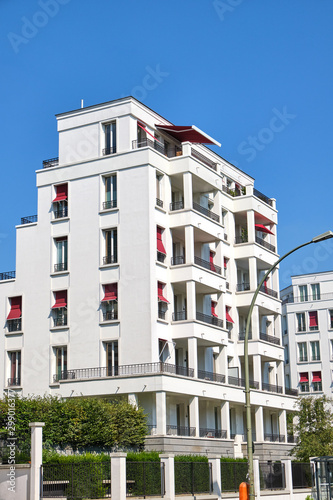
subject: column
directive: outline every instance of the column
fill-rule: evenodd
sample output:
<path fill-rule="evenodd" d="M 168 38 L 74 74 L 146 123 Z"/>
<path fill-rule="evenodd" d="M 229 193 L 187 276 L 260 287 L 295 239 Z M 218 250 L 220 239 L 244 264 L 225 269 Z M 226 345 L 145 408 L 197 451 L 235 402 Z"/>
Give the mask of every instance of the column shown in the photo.
<path fill-rule="evenodd" d="M 263 442 L 264 440 L 264 424 L 263 411 L 263 407 L 261 406 L 257 406 L 259 407 L 255 407 L 255 419 L 256 437 L 256 441 L 259 442 Z"/>
<path fill-rule="evenodd" d="M 166 392 L 162 391 L 158 392 L 156 392 L 156 427 L 157 435 L 166 435 Z"/>
<path fill-rule="evenodd" d="M 189 417 L 190 427 L 196 428 L 195 429 L 195 436 L 199 436 L 199 398 L 196 396 L 190 399 L 189 411 L 190 413 Z"/>
<path fill-rule="evenodd" d="M 253 360 L 253 380 L 259 382 L 259 390 L 261 390 L 262 386 L 262 382 L 261 363 L 261 355 L 254 355 L 252 356 Z"/>
<path fill-rule="evenodd" d="M 257 305 L 255 305 L 253 309 L 251 321 L 251 323 L 252 339 L 257 340 L 261 339 L 260 338 L 260 323 L 259 310 L 259 306 Z"/>
<path fill-rule="evenodd" d="M 259 458 L 257 457 L 253 457 L 254 480 L 254 489 L 256 500 L 259 500 L 260 498 L 260 477 Z"/>
<path fill-rule="evenodd" d="M 285 392 L 285 388 L 284 369 L 284 363 L 281 359 L 281 361 L 277 361 L 277 384 L 282 387 L 283 394 Z"/>
<path fill-rule="evenodd" d="M 40 470 L 42 463 L 42 429 L 45 423 L 41 422 L 34 422 L 28 424 L 31 429 L 31 458 L 30 481 L 30 500 L 40 500 L 41 496 L 40 488 L 41 484 L 40 477 Z"/>
<path fill-rule="evenodd" d="M 211 465 L 212 469 L 212 476 L 213 492 L 212 490 L 213 495 L 217 496 L 218 500 L 220 500 L 222 495 L 221 496 L 222 491 L 221 476 L 221 464 L 220 455 L 208 455 L 208 461 Z"/>
<path fill-rule="evenodd" d="M 111 486 L 111 495 L 112 499 L 117 500 L 126 500 L 126 459 L 127 453 L 120 452 L 110 453 L 111 461 L 111 479 L 112 477 Z"/>
<path fill-rule="evenodd" d="M 226 401 L 221 404 L 221 430 L 226 430 L 226 439 L 230 439 L 230 418 L 229 401 Z"/>
<path fill-rule="evenodd" d="M 279 434 L 284 436 L 284 442 L 287 442 L 287 425 L 286 410 L 283 409 L 279 411 L 278 418 L 279 430 Z"/>
<path fill-rule="evenodd" d="M 220 350 L 215 362 L 215 369 L 216 373 L 227 376 L 228 372 L 227 351 L 227 345 L 226 345 L 219 348 Z"/>
<path fill-rule="evenodd" d="M 135 393 L 131 394 L 128 394 L 128 403 L 130 404 L 137 409 L 138 409 L 139 405 L 138 402 L 138 398 L 137 394 L 133 394 Z"/>
<path fill-rule="evenodd" d="M 243 432 L 243 407 L 238 407 L 237 405 L 235 408 L 235 429 L 234 450 L 234 458 L 243 458 L 242 450 Z"/>
<path fill-rule="evenodd" d="M 292 499 L 293 497 L 293 491 L 292 470 L 292 463 L 290 458 L 288 459 L 281 459 L 281 463 L 284 464 L 285 474 L 285 483 L 286 493 L 288 492 L 289 493 L 288 498 Z"/>
<path fill-rule="evenodd" d="M 194 338 L 188 338 L 188 367 L 193 369 L 194 371 L 194 377 L 197 378 L 198 371 L 197 370 L 198 363 L 197 358 L 197 338 L 193 337 Z"/>
<path fill-rule="evenodd" d="M 195 292 L 196 290 L 194 281 L 187 281 L 186 284 L 187 307 L 187 319 L 192 321 L 196 319 L 196 296 Z"/>
<path fill-rule="evenodd" d="M 185 229 L 185 255 L 186 263 L 189 264 L 193 264 L 194 262 L 194 227 L 192 226 L 186 226 Z"/>
<path fill-rule="evenodd" d="M 191 172 L 184 172 L 183 176 L 184 196 L 184 208 L 187 209 L 192 209 L 193 207 L 193 201 L 192 180 L 192 176 Z"/>
<path fill-rule="evenodd" d="M 258 283 L 257 278 L 257 264 L 256 257 L 249 257 L 249 275 L 250 289 L 251 291 L 255 291 L 257 287 Z"/>
<path fill-rule="evenodd" d="M 253 210 L 248 210 L 247 213 L 247 224 L 248 238 L 248 242 L 254 242 L 255 240 L 255 215 Z"/>
<path fill-rule="evenodd" d="M 279 314 L 275 314 L 274 317 L 274 335 L 279 339 L 282 345 L 282 340 L 281 321 L 281 317 Z"/>
<path fill-rule="evenodd" d="M 165 500 L 175 500 L 175 487 L 174 464 L 174 454 L 159 454 L 161 464 L 164 464 L 164 468 L 165 490 Z"/>

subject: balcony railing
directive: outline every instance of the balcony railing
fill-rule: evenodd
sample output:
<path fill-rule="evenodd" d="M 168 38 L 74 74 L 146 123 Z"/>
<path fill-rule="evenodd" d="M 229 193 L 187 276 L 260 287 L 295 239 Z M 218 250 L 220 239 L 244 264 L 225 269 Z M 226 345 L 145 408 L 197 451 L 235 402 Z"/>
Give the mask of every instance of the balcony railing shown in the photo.
<path fill-rule="evenodd" d="M 240 283 L 236 285 L 236 291 L 239 292 L 246 291 L 250 291 L 250 283 Z"/>
<path fill-rule="evenodd" d="M 297 327 L 297 332 L 304 332 L 306 331 L 306 327 L 305 325 L 301 325 Z"/>
<path fill-rule="evenodd" d="M 233 189 L 232 189 L 227 186 L 222 185 L 222 191 L 228 194 L 233 197 L 236 197 L 247 194 L 246 193 L 246 187 L 242 187 L 241 190 L 237 188 Z"/>
<path fill-rule="evenodd" d="M 285 388 L 285 394 L 288 395 L 294 396 L 298 396 L 298 390 L 296 389 L 289 388 Z"/>
<path fill-rule="evenodd" d="M 273 392 L 281 394 L 283 393 L 283 389 L 282 386 L 277 385 L 273 384 L 265 383 L 263 381 L 262 386 L 262 390 L 270 392 Z"/>
<path fill-rule="evenodd" d="M 165 254 L 159 251 L 157 251 L 157 261 L 163 263 L 164 263 L 166 256 Z"/>
<path fill-rule="evenodd" d="M 199 436 L 205 438 L 209 438 L 226 439 L 227 437 L 227 432 L 226 430 L 222 430 L 205 428 L 200 428 L 199 431 Z"/>
<path fill-rule="evenodd" d="M 197 320 L 211 325 L 216 326 L 220 328 L 223 328 L 223 320 L 218 318 L 214 316 L 207 315 L 200 312 L 196 312 L 196 318 Z"/>
<path fill-rule="evenodd" d="M 30 216 L 22 217 L 21 220 L 21 225 L 24 225 L 34 223 L 38 221 L 38 216 L 36 215 L 32 215 L 34 216 Z"/>
<path fill-rule="evenodd" d="M 21 331 L 22 329 L 22 318 L 19 318 L 15 319 L 7 320 L 7 325 L 9 333 L 10 332 Z"/>
<path fill-rule="evenodd" d="M 228 384 L 231 385 L 242 387 L 245 387 L 245 379 L 231 376 L 228 376 Z M 252 380 L 249 381 L 250 387 L 250 388 L 255 389 L 259 389 L 259 382 Z"/>
<path fill-rule="evenodd" d="M 113 255 L 110 255 L 103 257 L 103 265 L 112 264 L 118 263 L 117 262 L 117 257 Z"/>
<path fill-rule="evenodd" d="M 265 333 L 260 332 L 260 339 L 264 341 L 269 342 L 276 345 L 280 345 L 280 339 L 276 337 L 269 335 L 268 335 Z"/>
<path fill-rule="evenodd" d="M 67 270 L 68 267 L 67 262 L 63 263 L 58 263 L 54 265 L 54 272 L 68 271 Z"/>
<path fill-rule="evenodd" d="M 156 205 L 162 208 L 163 208 L 163 201 L 158 198 L 156 198 Z"/>
<path fill-rule="evenodd" d="M 105 210 L 115 208 L 117 207 L 117 200 L 115 199 L 116 200 L 111 200 L 103 202 L 103 210 Z"/>
<path fill-rule="evenodd" d="M 54 327 L 68 326 L 67 325 L 67 318 L 65 317 L 60 317 L 58 318 L 54 318 Z"/>
<path fill-rule="evenodd" d="M 152 424 L 148 424 L 147 427 L 148 430 L 147 435 L 149 436 L 158 434 L 157 433 L 157 426 Z"/>
<path fill-rule="evenodd" d="M 194 259 L 195 264 L 196 264 L 199 266 L 207 269 L 221 275 L 222 273 L 221 267 L 220 267 L 215 264 L 200 258 L 200 257 L 195 256 Z"/>
<path fill-rule="evenodd" d="M 0 273 L 0 281 L 8 280 L 11 279 L 15 279 L 16 275 L 16 271 L 12 271 L 10 272 L 6 272 Z"/>
<path fill-rule="evenodd" d="M 255 442 L 256 442 L 256 433 L 254 432 L 252 432 L 252 441 Z M 247 442 L 247 432 L 243 433 L 243 441 L 246 442 Z"/>
<path fill-rule="evenodd" d="M 186 310 L 182 310 L 184 311 L 174 312 L 172 315 L 172 321 L 182 321 L 187 320 L 187 312 Z"/>
<path fill-rule="evenodd" d="M 58 210 L 55 210 L 54 212 L 54 217 L 55 219 L 64 218 L 68 216 L 68 206 L 66 206 Z"/>
<path fill-rule="evenodd" d="M 270 206 L 273 206 L 273 204 L 272 200 L 262 193 L 256 189 L 254 188 L 253 192 L 254 196 L 255 196 L 261 200 L 262 201 L 263 201 Z"/>
<path fill-rule="evenodd" d="M 207 380 L 220 383 L 225 383 L 226 378 L 225 375 L 220 374 L 213 372 L 209 372 L 202 370 L 198 370 L 198 378 L 203 380 Z"/>
<path fill-rule="evenodd" d="M 191 437 L 195 436 L 195 428 L 193 427 L 189 427 L 173 425 L 167 425 L 166 428 L 166 435 L 187 436 Z"/>
<path fill-rule="evenodd" d="M 158 318 L 164 320 L 165 320 L 166 312 L 166 311 L 159 310 L 158 313 Z"/>
<path fill-rule="evenodd" d="M 239 332 L 239 339 L 240 341 L 244 341 L 245 339 L 245 331 L 241 331 L 243 332 Z M 250 341 L 252 338 L 252 333 L 250 330 L 249 335 L 248 337 Z"/>
<path fill-rule="evenodd" d="M 170 203 L 170 211 L 173 211 L 180 210 L 184 209 L 184 201 L 182 200 L 180 201 L 178 201 Z"/>
<path fill-rule="evenodd" d="M 265 285 L 263 284 L 260 288 L 260 290 L 261 292 L 266 294 L 275 298 L 278 298 L 278 293 L 275 291 L 269 288 Z"/>
<path fill-rule="evenodd" d="M 209 159 L 205 156 L 197 151 L 191 148 L 191 156 L 196 159 L 200 161 L 212 169 L 216 171 L 217 169 L 217 163 Z"/>
<path fill-rule="evenodd" d="M 170 144 L 167 148 L 162 144 L 156 141 L 151 140 L 151 139 L 146 138 L 139 141 L 136 140 L 132 141 L 132 149 L 137 149 L 146 147 L 150 147 L 154 149 L 165 156 L 169 157 L 170 158 L 177 156 L 181 156 L 182 154 L 182 150 L 180 147 L 176 146 L 170 146 Z"/>
<path fill-rule="evenodd" d="M 124 365 L 116 367 L 106 367 L 88 368 L 68 370 L 61 371 L 61 373 L 54 375 L 54 381 L 80 379 L 93 379 L 106 377 L 143 375 L 150 374 L 158 374 L 163 373 L 168 374 L 179 375 L 194 378 L 194 369 L 161 362 L 156 363 L 149 363 L 128 365 Z"/>
<path fill-rule="evenodd" d="M 8 378 L 7 380 L 8 386 L 20 386 L 21 384 L 21 382 L 20 378 Z"/>
<path fill-rule="evenodd" d="M 43 161 L 43 168 L 48 168 L 58 166 L 59 162 L 59 157 L 55 157 L 57 158 L 48 159 Z"/>
<path fill-rule="evenodd" d="M 248 236 L 246 235 L 240 235 L 235 237 L 235 244 L 247 243 L 248 241 Z"/>
<path fill-rule="evenodd" d="M 118 318 L 118 312 L 116 311 L 107 311 L 103 313 L 103 321 L 108 321 L 117 320 Z"/>
<path fill-rule="evenodd" d="M 107 147 L 109 148 L 104 148 L 102 151 L 103 156 L 114 154 L 116 153 L 116 148 L 114 147 Z"/>
<path fill-rule="evenodd" d="M 285 442 L 285 435 L 278 434 L 274 434 L 264 433 L 264 439 L 265 441 L 274 442 Z"/>
<path fill-rule="evenodd" d="M 262 246 L 275 253 L 276 253 L 276 249 L 275 246 L 272 245 L 264 240 L 258 236 L 256 234 L 255 239 L 256 243 L 257 243 Z"/>
<path fill-rule="evenodd" d="M 185 255 L 181 256 L 172 257 L 171 262 L 171 264 L 172 266 L 185 264 Z"/>
<path fill-rule="evenodd" d="M 220 220 L 220 217 L 216 214 L 214 213 L 210 210 L 206 208 L 195 202 L 193 202 L 193 209 L 199 212 L 213 220 L 217 222 L 221 221 Z"/>
<path fill-rule="evenodd" d="M 290 443 L 296 443 L 296 437 L 293 435 L 288 434 L 287 437 L 287 442 Z"/>
<path fill-rule="evenodd" d="M 305 297 L 304 296 L 300 296 L 292 297 L 294 296 L 285 297 L 282 302 L 282 304 L 288 303 L 292 303 L 309 302 L 321 300 L 328 300 L 333 298 L 333 293 L 331 292 L 329 293 L 323 294 L 321 293 L 319 297 L 320 298 L 313 298 L 315 297 L 309 295 Z M 333 326 L 331 323 L 330 328 L 333 328 Z"/>

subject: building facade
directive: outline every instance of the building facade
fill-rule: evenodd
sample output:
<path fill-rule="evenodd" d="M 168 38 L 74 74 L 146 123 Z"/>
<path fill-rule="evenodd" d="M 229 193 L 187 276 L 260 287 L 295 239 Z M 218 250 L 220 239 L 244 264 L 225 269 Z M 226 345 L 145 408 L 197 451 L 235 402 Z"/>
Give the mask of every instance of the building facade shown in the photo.
<path fill-rule="evenodd" d="M 333 344 L 333 271 L 292 276 L 292 284 L 281 291 L 283 332 L 283 343 L 285 347 L 285 379 L 286 387 L 297 387 L 300 395 L 321 395 L 332 396 Z"/>
<path fill-rule="evenodd" d="M 96 395 L 110 398 L 125 397 L 134 404 L 143 406 L 148 415 L 149 431 L 146 448 L 169 451 L 205 453 L 213 450 L 231 456 L 241 456 L 246 448 L 244 380 L 244 339 L 245 323 L 253 293 L 262 275 L 277 259 L 276 223 L 277 215 L 275 201 L 256 190 L 252 178 L 202 144 L 218 144 L 196 127 L 177 127 L 135 99 L 130 97 L 57 115 L 59 138 L 59 157 L 44 161 L 43 168 L 37 171 L 38 216 L 24 217 L 17 229 L 17 271 L 0 273 L 0 311 L 3 328 L 1 343 L 4 363 L 0 381 L 4 390 L 10 388 L 24 394 Z M 281 306 L 277 269 L 260 291 L 254 311 L 249 345 L 253 433 L 257 454 L 269 458 L 280 457 L 290 449 L 286 427 L 286 414 L 294 409 L 294 391 L 284 388 L 284 350 L 281 340 Z"/>

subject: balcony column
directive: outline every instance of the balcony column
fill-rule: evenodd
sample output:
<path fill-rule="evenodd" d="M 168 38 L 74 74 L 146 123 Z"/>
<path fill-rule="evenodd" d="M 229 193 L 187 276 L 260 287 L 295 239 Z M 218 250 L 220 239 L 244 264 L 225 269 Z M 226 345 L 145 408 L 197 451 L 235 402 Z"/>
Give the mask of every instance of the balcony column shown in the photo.
<path fill-rule="evenodd" d="M 249 260 L 249 277 L 250 289 L 251 291 L 255 291 L 257 287 L 258 284 L 257 279 L 257 262 L 256 257 L 250 257 Z"/>
<path fill-rule="evenodd" d="M 193 207 L 193 200 L 192 179 L 192 174 L 189 172 L 184 172 L 183 175 L 184 196 L 184 208 L 187 209 L 192 209 Z"/>
<path fill-rule="evenodd" d="M 279 293 L 279 271 L 280 270 L 276 269 L 271 273 L 271 278 L 270 282 L 271 284 L 271 288 L 278 293 Z"/>
<path fill-rule="evenodd" d="M 138 395 L 133 393 L 134 394 L 128 394 L 128 403 L 132 405 L 134 408 L 138 409 L 139 406 L 138 401 Z"/>
<path fill-rule="evenodd" d="M 226 401 L 221 404 L 221 430 L 226 430 L 226 439 L 230 439 L 230 410 L 229 401 Z"/>
<path fill-rule="evenodd" d="M 252 244 L 255 240 L 255 214 L 253 210 L 248 210 L 247 213 L 247 224 L 248 238 L 248 242 L 252 242 Z"/>
<path fill-rule="evenodd" d="M 281 345 L 282 343 L 282 337 L 281 322 L 281 318 L 280 314 L 275 314 L 274 317 L 274 336 L 280 339 Z"/>
<path fill-rule="evenodd" d="M 257 305 L 255 305 L 253 309 L 251 321 L 252 340 L 259 340 L 260 336 L 260 332 L 259 315 L 259 306 Z"/>
<path fill-rule="evenodd" d="M 156 429 L 157 435 L 166 435 L 166 392 L 164 391 L 163 391 L 156 392 Z"/>
<path fill-rule="evenodd" d="M 194 262 L 194 227 L 192 226 L 186 226 L 185 229 L 185 256 L 186 264 L 193 264 Z"/>
<path fill-rule="evenodd" d="M 284 436 L 284 442 L 288 441 L 287 440 L 287 425 L 286 410 L 283 409 L 279 411 L 278 418 L 279 434 Z"/>
<path fill-rule="evenodd" d="M 193 337 L 194 338 L 188 338 L 188 367 L 193 369 L 194 371 L 194 376 L 196 379 L 198 374 L 197 371 L 198 362 L 197 353 L 197 338 Z"/>
<path fill-rule="evenodd" d="M 193 281 L 187 281 L 186 284 L 187 309 L 187 319 L 192 321 L 196 319 L 196 295 L 195 282 Z"/>
<path fill-rule="evenodd" d="M 256 441 L 259 442 L 263 442 L 264 440 L 264 425 L 263 410 L 263 406 L 259 406 L 255 408 L 255 419 L 256 437 Z"/>
<path fill-rule="evenodd" d="M 254 355 L 252 356 L 253 360 L 253 380 L 259 382 L 259 390 L 263 389 L 262 388 L 262 381 L 261 362 L 261 355 Z"/>
<path fill-rule="evenodd" d="M 285 386 L 284 367 L 284 363 L 281 359 L 281 361 L 277 361 L 277 385 L 281 386 L 282 388 L 283 393 L 285 393 Z"/>
<path fill-rule="evenodd" d="M 199 399 L 196 395 L 190 399 L 189 410 L 190 415 L 189 416 L 189 427 L 195 428 L 195 436 L 199 436 Z"/>
<path fill-rule="evenodd" d="M 220 347 L 220 351 L 215 361 L 215 369 L 216 373 L 221 374 L 223 374 L 227 376 L 228 371 L 227 352 L 227 345 Z"/>

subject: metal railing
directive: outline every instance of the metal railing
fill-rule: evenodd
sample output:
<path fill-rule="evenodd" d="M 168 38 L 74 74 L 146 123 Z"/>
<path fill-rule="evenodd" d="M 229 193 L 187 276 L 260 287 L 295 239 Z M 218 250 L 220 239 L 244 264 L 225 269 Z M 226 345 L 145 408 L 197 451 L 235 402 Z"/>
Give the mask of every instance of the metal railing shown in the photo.
<path fill-rule="evenodd" d="M 112 264 L 118 263 L 117 262 L 117 256 L 113 255 L 103 256 L 103 265 Z"/>
<path fill-rule="evenodd" d="M 54 318 L 54 327 L 67 326 L 67 317 L 60 317 L 58 318 Z"/>
<path fill-rule="evenodd" d="M 191 494 L 193 498 L 194 496 L 200 493 L 212 494 L 212 464 L 205 462 L 185 462 L 175 461 L 174 473 L 175 477 L 175 494 L 184 496 Z"/>
<path fill-rule="evenodd" d="M 296 389 L 289 388 L 285 388 L 285 394 L 288 395 L 294 396 L 298 396 L 298 390 Z"/>
<path fill-rule="evenodd" d="M 157 261 L 163 263 L 164 263 L 166 256 L 167 255 L 159 251 L 157 251 Z"/>
<path fill-rule="evenodd" d="M 288 434 L 287 435 L 287 442 L 290 443 L 296 443 L 296 437 L 294 435 Z"/>
<path fill-rule="evenodd" d="M 38 216 L 36 215 L 32 215 L 34 216 L 30 216 L 22 217 L 21 220 L 21 225 L 24 225 L 34 223 L 38 221 Z"/>
<path fill-rule="evenodd" d="M 216 214 L 210 210 L 206 208 L 195 202 L 193 202 L 193 209 L 197 211 L 215 221 L 219 223 L 220 219 L 219 215 Z"/>
<path fill-rule="evenodd" d="M 247 476 L 248 470 L 248 462 L 221 462 L 221 476 L 222 492 L 239 492 L 239 486 L 242 482 L 246 482 L 248 480 Z"/>
<path fill-rule="evenodd" d="M 59 164 L 59 157 L 55 157 L 55 158 L 48 159 L 43 161 L 43 168 L 48 168 L 56 166 L 60 165 Z"/>
<path fill-rule="evenodd" d="M 223 185 L 222 187 L 222 191 L 228 194 L 233 197 L 236 197 L 247 194 L 246 193 L 246 187 L 242 187 L 241 190 L 237 188 L 233 189 L 228 187 L 228 186 Z"/>
<path fill-rule="evenodd" d="M 111 200 L 103 202 L 103 210 L 105 210 L 115 208 L 117 207 L 117 199 L 113 200 Z"/>
<path fill-rule="evenodd" d="M 228 384 L 231 385 L 242 387 L 245 387 L 245 379 L 231 376 L 228 376 Z M 249 381 L 250 387 L 250 388 L 255 389 L 259 389 L 259 382 L 252 380 Z"/>
<path fill-rule="evenodd" d="M 240 235 L 235 237 L 235 244 L 247 243 L 248 241 L 248 236 L 246 235 Z"/>
<path fill-rule="evenodd" d="M 15 279 L 16 277 L 16 271 L 12 271 L 10 272 L 6 272 L 0 273 L 0 281 L 8 280 L 11 279 Z"/>
<path fill-rule="evenodd" d="M 225 383 L 226 379 L 225 375 L 219 374 L 214 372 L 210 372 L 202 370 L 198 370 L 197 374 L 198 378 L 202 380 L 206 380 L 221 383 Z"/>
<path fill-rule="evenodd" d="M 107 147 L 109 148 L 104 148 L 102 151 L 103 156 L 109 155 L 111 154 L 115 154 L 116 152 L 116 148 L 114 147 Z"/>
<path fill-rule="evenodd" d="M 272 433 L 264 433 L 264 439 L 265 441 L 274 442 L 285 442 L 285 435 L 278 434 Z"/>
<path fill-rule="evenodd" d="M 156 497 L 163 498 L 165 494 L 165 464 L 162 462 L 152 462 L 134 461 L 126 460 L 126 496 L 129 497 L 143 498 L 150 497 Z"/>
<path fill-rule="evenodd" d="M 174 257 L 171 258 L 171 264 L 172 266 L 176 265 L 180 265 L 185 264 L 185 257 L 183 254 L 182 256 L 178 256 Z"/>
<path fill-rule="evenodd" d="M 191 437 L 195 436 L 195 431 L 196 431 L 195 427 L 180 426 L 174 425 L 167 425 L 166 428 L 166 434 L 169 435 L 185 436 L 189 436 Z"/>
<path fill-rule="evenodd" d="M 254 187 L 253 192 L 253 194 L 262 201 L 263 201 L 270 206 L 273 206 L 273 204 L 272 200 L 262 193 L 256 189 Z"/>
<path fill-rule="evenodd" d="M 7 320 L 7 327 L 9 332 L 20 331 L 22 330 L 22 318 L 19 318 L 15 319 Z"/>
<path fill-rule="evenodd" d="M 187 320 L 187 312 L 186 310 L 182 310 L 184 311 L 174 312 L 172 315 L 172 321 L 182 321 Z"/>
<path fill-rule="evenodd" d="M 159 143 L 159 142 L 146 138 L 145 138 L 140 141 L 136 140 L 132 141 L 132 149 L 137 149 L 146 147 L 150 147 L 167 157 L 171 158 L 182 155 L 182 149 L 178 146 L 170 146 L 170 144 L 167 148 L 165 145 Z"/>
<path fill-rule="evenodd" d="M 156 205 L 162 208 L 163 208 L 163 201 L 158 198 L 156 198 Z"/>
<path fill-rule="evenodd" d="M 245 331 L 241 331 L 243 332 L 239 332 L 239 339 L 240 341 L 244 341 L 245 337 Z M 253 332 L 249 331 L 249 335 L 248 337 L 250 341 L 252 338 L 252 333 Z"/>
<path fill-rule="evenodd" d="M 214 429 L 206 428 L 200 428 L 199 431 L 199 437 L 209 438 L 226 439 L 227 437 L 227 431 L 225 430 Z"/>
<path fill-rule="evenodd" d="M 239 292 L 246 291 L 250 291 L 250 283 L 238 283 L 236 286 L 236 291 Z"/>
<path fill-rule="evenodd" d="M 158 318 L 164 320 L 165 320 L 166 312 L 166 311 L 159 310 L 158 313 Z"/>
<path fill-rule="evenodd" d="M 283 387 L 278 385 L 266 383 L 262 382 L 262 390 L 264 391 L 273 392 L 281 394 L 283 393 Z"/>
<path fill-rule="evenodd" d="M 106 367 L 86 368 L 69 370 L 65 370 L 60 373 L 54 375 L 54 381 L 70 380 L 77 379 L 94 379 L 98 378 L 119 376 L 134 375 L 159 374 L 160 373 L 184 376 L 194 378 L 194 370 L 191 368 L 160 362 L 155 363 L 148 363 L 128 365 L 124 365 L 112 367 Z"/>
<path fill-rule="evenodd" d="M 267 286 L 263 284 L 260 288 L 260 290 L 261 292 L 266 294 L 275 298 L 278 298 L 278 293 L 272 289 L 268 288 Z"/>
<path fill-rule="evenodd" d="M 301 463 L 291 462 L 292 470 L 292 483 L 294 489 L 301 488 L 312 488 L 312 480 L 311 467 L 310 463 Z"/>
<path fill-rule="evenodd" d="M 320 293 L 319 298 L 317 295 L 315 299 L 312 295 L 312 298 L 309 294 L 307 297 L 296 296 L 296 297 L 292 296 L 286 297 L 283 299 L 282 304 L 289 303 L 311 302 L 315 302 L 319 300 L 328 300 L 333 298 L 333 294 L 332 292 L 324 294 Z M 333 324 L 329 327 L 333 328 Z"/>
<path fill-rule="evenodd" d="M 196 317 L 197 321 L 200 321 L 217 327 L 222 328 L 224 327 L 224 323 L 223 320 L 218 318 L 214 316 L 210 316 L 197 311 L 196 313 Z"/>
<path fill-rule="evenodd" d="M 265 490 L 265 489 L 274 490 L 285 489 L 286 485 L 285 476 L 285 469 L 284 464 L 280 463 L 266 462 L 259 462 L 260 476 L 260 489 Z"/>
<path fill-rule="evenodd" d="M 103 313 L 103 322 L 106 321 L 117 320 L 118 318 L 118 312 L 116 311 L 107 311 Z"/>
<path fill-rule="evenodd" d="M 56 272 L 67 271 L 68 267 L 67 262 L 63 263 L 58 263 L 54 265 L 54 272 Z"/>
<path fill-rule="evenodd" d="M 206 165 L 207 166 L 216 171 L 217 169 L 217 163 L 209 159 L 205 156 L 192 148 L 191 149 L 191 156 L 196 159 L 200 161 Z"/>
<path fill-rule="evenodd" d="M 221 267 L 220 267 L 215 264 L 205 260 L 199 257 L 195 256 L 194 257 L 194 263 L 198 265 L 211 271 L 221 275 L 222 273 Z"/>
<path fill-rule="evenodd" d="M 276 337 L 269 335 L 268 335 L 265 333 L 260 332 L 260 339 L 267 342 L 272 343 L 276 345 L 280 345 L 280 339 Z"/>
<path fill-rule="evenodd" d="M 178 201 L 170 203 L 170 211 L 173 211 L 180 210 L 184 209 L 184 201 L 182 200 L 180 201 Z"/>
<path fill-rule="evenodd" d="M 7 381 L 8 386 L 19 386 L 21 385 L 21 381 L 19 377 L 17 378 L 8 378 Z"/>
<path fill-rule="evenodd" d="M 155 424 L 147 424 L 147 430 L 148 430 L 147 434 L 148 436 L 151 435 L 156 435 L 157 433 L 157 425 Z"/>
<path fill-rule="evenodd" d="M 263 247 L 264 247 L 269 250 L 273 252 L 274 253 L 276 253 L 276 247 L 273 245 L 267 242 L 258 236 L 256 234 L 255 239 L 256 243 L 257 243 Z"/>
<path fill-rule="evenodd" d="M 68 206 L 66 206 L 58 210 L 55 210 L 54 212 L 54 219 L 56 219 L 63 218 L 68 216 Z"/>

